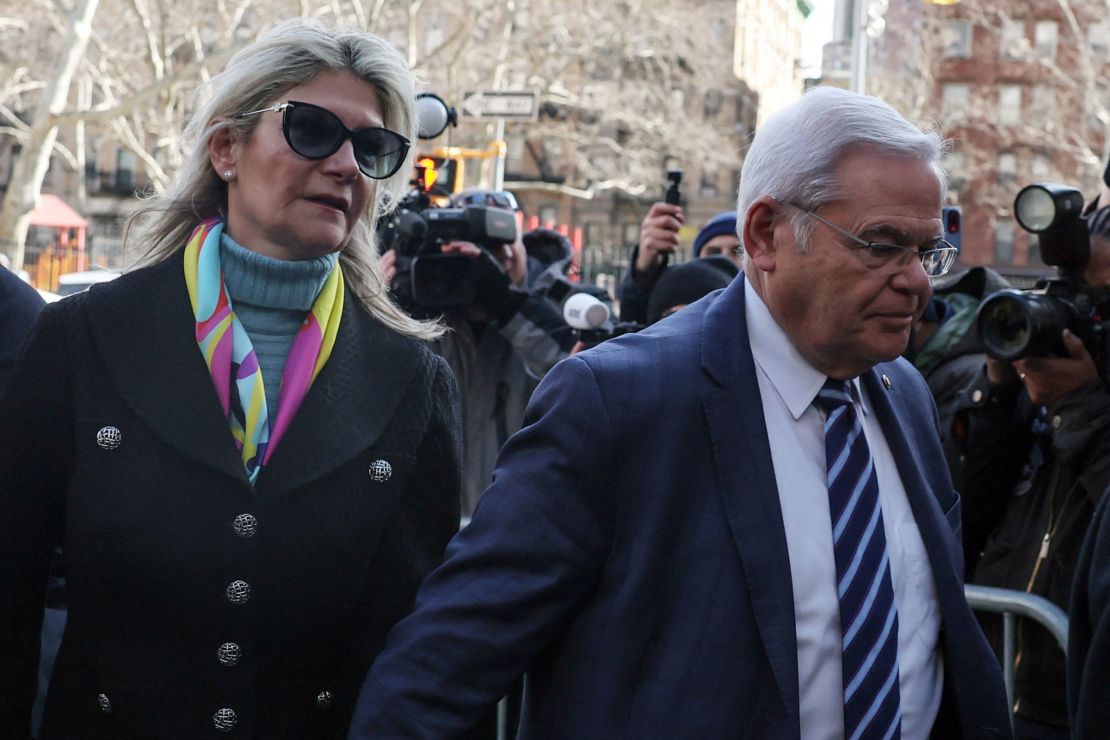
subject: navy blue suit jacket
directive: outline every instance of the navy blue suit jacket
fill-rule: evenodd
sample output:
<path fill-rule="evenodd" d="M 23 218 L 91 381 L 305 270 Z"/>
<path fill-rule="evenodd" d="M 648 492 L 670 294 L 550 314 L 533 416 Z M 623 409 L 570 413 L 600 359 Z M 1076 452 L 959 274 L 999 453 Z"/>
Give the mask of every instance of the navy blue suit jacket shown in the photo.
<path fill-rule="evenodd" d="M 745 318 L 743 278 L 724 289 L 637 335 L 627 336 L 560 363 L 542 382 L 530 405 L 525 428 L 511 438 L 471 523 L 450 544 L 446 561 L 423 584 L 414 613 L 398 625 L 366 679 L 353 721 L 351 737 L 455 737 L 527 670 L 530 675 L 521 736 L 528 738 L 797 738 L 800 730 L 794 610 L 786 539 Z M 977 738 L 1010 736 L 1001 674 L 962 594 L 958 497 L 949 482 L 928 387 L 911 366 L 901 359 L 873 368 L 862 378 L 898 465 L 932 567 L 941 613 L 945 692 L 935 736 Z"/>

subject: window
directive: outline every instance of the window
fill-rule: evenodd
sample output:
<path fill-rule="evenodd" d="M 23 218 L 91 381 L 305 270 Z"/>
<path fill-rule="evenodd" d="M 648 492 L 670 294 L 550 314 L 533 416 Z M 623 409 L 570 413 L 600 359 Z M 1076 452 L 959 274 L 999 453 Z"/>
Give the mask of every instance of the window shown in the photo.
<path fill-rule="evenodd" d="M 1022 91 L 1021 85 L 1008 84 L 999 86 L 999 102 L 998 121 L 1004 125 L 1018 125 L 1021 121 Z"/>
<path fill-rule="evenodd" d="M 949 21 L 945 29 L 943 40 L 943 54 L 945 58 L 970 58 L 972 46 L 972 25 L 969 20 L 957 19 Z"/>
<path fill-rule="evenodd" d="M 423 28 L 422 32 L 424 37 L 424 48 L 425 54 L 436 52 L 443 44 L 445 40 L 445 34 L 442 26 L 438 24 L 432 24 Z"/>
<path fill-rule="evenodd" d="M 730 42 L 728 25 L 724 19 L 716 19 L 712 24 L 714 39 L 720 43 Z"/>
<path fill-rule="evenodd" d="M 967 180 L 966 169 L 966 160 L 963 152 L 950 152 L 947 156 L 945 163 L 945 168 L 949 176 L 949 185 L 952 190 L 959 191 L 963 189 L 966 185 Z"/>
<path fill-rule="evenodd" d="M 1018 162 L 1017 155 L 1012 152 L 1003 152 L 998 155 L 997 166 L 997 174 L 999 184 L 1004 187 L 1011 187 L 1015 185 L 1017 181 L 1017 174 Z"/>
<path fill-rule="evenodd" d="M 524 136 L 519 134 L 506 137 L 506 169 L 511 172 L 518 173 L 523 172 L 525 159 L 525 140 Z"/>
<path fill-rule="evenodd" d="M 704 103 L 704 115 L 706 119 L 711 119 L 717 116 L 721 109 L 722 105 L 722 94 L 720 90 L 714 89 L 710 89 L 705 92 Z"/>
<path fill-rule="evenodd" d="M 999 56 L 1002 61 L 1009 61 L 1019 59 L 1025 52 L 1027 44 L 1024 21 L 1004 18 L 999 36 L 1000 45 Z"/>
<path fill-rule="evenodd" d="M 126 190 L 134 188 L 134 172 L 136 160 L 135 155 L 130 151 L 125 149 L 119 149 L 117 155 L 115 184 L 117 189 Z"/>
<path fill-rule="evenodd" d="M 1033 87 L 1030 105 L 1029 117 L 1031 121 L 1042 127 L 1046 127 L 1055 117 L 1056 102 L 1055 89 L 1048 85 L 1041 84 Z"/>
<path fill-rule="evenodd" d="M 1092 54 L 1096 59 L 1106 61 L 1110 56 L 1110 22 L 1106 21 L 1091 24 L 1088 28 L 1088 43 Z"/>
<path fill-rule="evenodd" d="M 638 243 L 640 236 L 640 224 L 635 222 L 625 222 L 622 226 L 622 243 L 630 246 Z"/>
<path fill-rule="evenodd" d="M 605 224 L 601 222 L 586 222 L 584 230 L 584 242 L 587 247 L 600 247 L 603 241 L 603 231 Z"/>
<path fill-rule="evenodd" d="M 970 85 L 966 83 L 945 83 L 942 89 L 942 115 L 948 123 L 958 123 L 966 120 L 970 94 Z"/>
<path fill-rule="evenodd" d="M 85 173 L 86 187 L 93 188 L 98 184 L 100 175 L 97 151 L 95 148 L 86 148 L 85 161 Z"/>
<path fill-rule="evenodd" d="M 996 224 L 995 231 L 994 258 L 996 263 L 1001 264 L 1011 264 L 1013 260 L 1014 222 L 1010 221 L 1000 221 Z"/>
<path fill-rule="evenodd" d="M 1058 25 L 1055 21 L 1038 21 L 1035 26 L 1034 39 L 1034 56 L 1038 59 L 1044 59 L 1051 60 L 1055 59 L 1057 51 Z"/>
<path fill-rule="evenodd" d="M 718 181 L 717 170 L 711 165 L 708 164 L 703 167 L 701 174 L 699 192 L 700 197 L 705 199 L 716 198 L 719 193 L 717 181 Z"/>
<path fill-rule="evenodd" d="M 562 158 L 563 151 L 562 142 L 552 139 L 544 139 L 542 142 L 542 149 L 543 155 L 549 164 L 555 165 L 559 164 Z"/>
<path fill-rule="evenodd" d="M 1041 152 L 1033 154 L 1031 159 L 1030 174 L 1034 180 L 1048 180 L 1052 178 L 1052 166 L 1051 159 L 1048 154 Z"/>
<path fill-rule="evenodd" d="M 552 227 L 556 225 L 558 221 L 558 207 L 556 204 L 546 203 L 540 205 L 538 213 L 539 217 L 540 225 L 544 227 Z"/>

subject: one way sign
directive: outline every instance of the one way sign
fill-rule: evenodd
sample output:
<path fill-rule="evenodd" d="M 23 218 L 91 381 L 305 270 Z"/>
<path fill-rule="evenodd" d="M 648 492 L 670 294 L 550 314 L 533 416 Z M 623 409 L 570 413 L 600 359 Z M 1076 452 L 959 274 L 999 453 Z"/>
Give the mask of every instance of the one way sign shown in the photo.
<path fill-rule="evenodd" d="M 532 91 L 472 91 L 464 94 L 461 104 L 463 115 L 474 118 L 491 118 L 536 119 L 538 110 L 536 93 Z"/>

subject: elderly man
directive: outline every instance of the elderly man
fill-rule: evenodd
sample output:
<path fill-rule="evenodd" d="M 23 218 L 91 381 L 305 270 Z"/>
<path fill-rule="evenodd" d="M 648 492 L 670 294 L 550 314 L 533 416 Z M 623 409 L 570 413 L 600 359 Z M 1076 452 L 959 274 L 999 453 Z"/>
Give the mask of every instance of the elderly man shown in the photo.
<path fill-rule="evenodd" d="M 446 560 L 423 585 L 415 612 L 398 626 L 363 686 L 350 737 L 456 737 L 525 670 L 529 678 L 520 736 L 531 738 L 1006 738 L 1010 733 L 1000 672 L 962 594 L 959 505 L 940 449 L 934 408 L 925 382 L 900 355 L 930 292 L 929 277 L 947 271 L 955 252 L 942 241 L 940 143 L 876 99 L 820 87 L 769 120 L 755 138 L 744 165 L 738 211 L 742 214 L 746 277 L 650 328 L 565 360 L 549 373 L 533 397 L 524 429 L 510 439 L 472 523 L 450 544 Z"/>

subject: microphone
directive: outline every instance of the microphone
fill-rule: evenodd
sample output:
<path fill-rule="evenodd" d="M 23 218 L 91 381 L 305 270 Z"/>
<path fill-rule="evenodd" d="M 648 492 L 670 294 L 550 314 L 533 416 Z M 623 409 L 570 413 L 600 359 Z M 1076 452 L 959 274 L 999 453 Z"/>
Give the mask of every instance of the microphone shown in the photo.
<path fill-rule="evenodd" d="M 587 293 L 580 292 L 573 294 L 566 299 L 563 308 L 563 316 L 566 323 L 574 329 L 583 330 L 590 330 L 597 329 L 604 325 L 610 318 L 610 310 L 608 305 Z"/>

